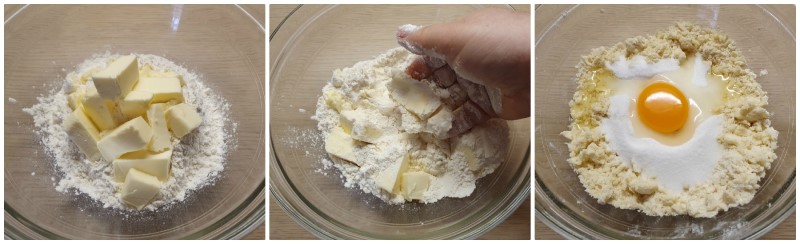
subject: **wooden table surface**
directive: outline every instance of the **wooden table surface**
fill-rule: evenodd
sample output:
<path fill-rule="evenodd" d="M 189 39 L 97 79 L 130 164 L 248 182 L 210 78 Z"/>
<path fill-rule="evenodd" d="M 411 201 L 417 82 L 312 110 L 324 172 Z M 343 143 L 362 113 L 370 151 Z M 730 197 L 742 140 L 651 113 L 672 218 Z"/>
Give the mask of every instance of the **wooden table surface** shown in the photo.
<path fill-rule="evenodd" d="M 793 214 L 767 234 L 762 237 L 762 239 L 796 239 L 796 221 L 795 219 L 796 213 Z M 553 239 L 565 239 L 539 220 L 535 220 L 535 229 L 534 234 L 536 239 L 552 240 Z M 795 29 L 795 14 L 796 16 L 795 8 L 778 8 L 779 14 L 789 19 L 788 23 L 790 29 Z M 550 16 L 554 16 L 558 13 L 535 13 L 537 17 Z M 538 9 L 541 4 L 537 4 L 534 9 Z"/>
<path fill-rule="evenodd" d="M 531 214 L 530 210 L 531 202 L 529 197 L 511 216 L 492 230 L 479 239 L 530 239 L 531 223 L 530 225 Z M 293 221 L 277 204 L 270 195 L 270 206 L 268 218 L 270 223 L 270 239 L 317 239 L 316 237 Z M 269 7 L 270 11 L 269 32 L 270 34 L 277 26 L 298 5 L 278 5 L 272 4 Z M 522 11 L 530 11 L 530 5 L 511 5 L 516 9 Z"/>

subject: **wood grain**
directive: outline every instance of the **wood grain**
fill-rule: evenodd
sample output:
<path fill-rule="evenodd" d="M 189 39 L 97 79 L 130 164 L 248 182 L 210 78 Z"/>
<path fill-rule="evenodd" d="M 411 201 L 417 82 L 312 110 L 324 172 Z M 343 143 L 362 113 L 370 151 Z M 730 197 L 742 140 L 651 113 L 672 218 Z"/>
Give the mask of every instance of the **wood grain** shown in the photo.
<path fill-rule="evenodd" d="M 531 216 L 530 207 L 531 201 L 529 197 L 510 217 L 479 239 L 530 239 L 531 224 L 530 222 Z M 277 204 L 270 195 L 269 213 L 268 217 L 270 225 L 269 239 L 317 239 L 316 237 L 293 221 Z M 289 13 L 295 9 L 299 5 L 281 5 L 271 4 L 269 7 L 270 11 L 269 32 L 271 34 Z M 530 12 L 530 5 L 512 5 L 516 10 Z"/>

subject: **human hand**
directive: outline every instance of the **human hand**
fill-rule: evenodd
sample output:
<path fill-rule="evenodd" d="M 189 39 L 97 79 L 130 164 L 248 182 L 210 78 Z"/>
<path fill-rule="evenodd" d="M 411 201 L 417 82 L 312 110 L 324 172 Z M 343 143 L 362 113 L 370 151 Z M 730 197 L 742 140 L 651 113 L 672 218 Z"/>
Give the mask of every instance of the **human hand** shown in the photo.
<path fill-rule="evenodd" d="M 441 88 L 449 91 L 451 99 L 444 99 L 444 103 L 455 109 L 453 127 L 450 135 L 460 134 L 492 117 L 507 119 L 520 119 L 530 116 L 530 14 L 500 9 L 485 9 L 450 22 L 420 27 L 409 25 L 401 26 L 397 32 L 397 39 L 399 44 L 415 54 L 424 55 L 412 62 L 406 70 L 408 75 L 417 80 L 433 82 Z"/>

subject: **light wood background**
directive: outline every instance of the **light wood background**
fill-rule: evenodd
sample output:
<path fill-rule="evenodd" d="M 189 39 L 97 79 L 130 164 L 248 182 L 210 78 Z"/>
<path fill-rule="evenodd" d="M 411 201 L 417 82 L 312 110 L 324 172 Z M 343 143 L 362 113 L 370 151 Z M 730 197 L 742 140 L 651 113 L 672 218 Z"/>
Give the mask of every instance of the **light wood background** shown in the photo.
<path fill-rule="evenodd" d="M 792 215 L 768 233 L 761 238 L 763 239 L 796 239 L 796 225 L 795 214 Z M 535 220 L 535 224 L 534 239 L 541 240 L 565 239 L 539 220 Z M 789 28 L 795 30 L 795 14 L 796 16 L 795 8 L 778 8 L 779 13 L 778 14 L 788 19 Z M 557 17 L 560 13 L 549 12 L 545 11 L 545 12 L 540 11 L 535 13 L 537 20 L 542 19 L 548 20 Z M 541 4 L 535 5 L 535 9 L 539 9 Z"/>
<path fill-rule="evenodd" d="M 531 213 L 530 210 L 531 202 L 529 197 L 511 216 L 492 230 L 479 239 L 530 239 L 531 224 L 530 226 Z M 270 196 L 270 206 L 268 218 L 270 223 L 270 239 L 317 239 L 317 238 L 292 220 L 277 204 Z M 297 5 L 277 5 L 273 4 L 269 6 L 270 10 L 269 35 L 273 31 L 282 20 L 287 17 L 289 13 L 297 7 Z M 530 5 L 512 5 L 516 10 L 530 12 Z"/>

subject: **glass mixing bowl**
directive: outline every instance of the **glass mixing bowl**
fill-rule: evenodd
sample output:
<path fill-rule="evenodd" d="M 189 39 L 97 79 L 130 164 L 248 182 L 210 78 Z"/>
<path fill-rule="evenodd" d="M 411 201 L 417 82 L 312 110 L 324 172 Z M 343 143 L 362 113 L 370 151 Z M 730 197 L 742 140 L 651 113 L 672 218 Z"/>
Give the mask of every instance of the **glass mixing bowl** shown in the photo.
<path fill-rule="evenodd" d="M 271 144 L 270 175 L 270 192 L 278 204 L 299 224 L 320 238 L 432 239 L 443 238 L 476 238 L 501 222 L 525 200 L 530 190 L 530 119 L 509 121 L 511 129 L 511 147 L 504 162 L 495 172 L 478 181 L 476 190 L 467 198 L 445 198 L 433 204 L 412 203 L 401 205 L 389 205 L 370 194 L 366 194 L 357 189 L 345 188 L 336 169 L 324 169 L 321 163 L 324 158 L 328 157 L 314 120 L 310 119 L 321 91 L 335 69 L 352 66 L 358 61 L 370 59 L 387 50 L 396 47 L 395 32 L 398 26 L 409 23 L 422 25 L 453 19 L 485 6 L 465 5 L 383 5 L 379 6 L 359 5 L 330 6 L 304 5 L 289 15 L 270 36 L 270 140 Z"/>
<path fill-rule="evenodd" d="M 727 239 L 756 238 L 764 234 L 795 211 L 795 33 L 784 17 L 776 13 L 775 9 L 790 6 L 716 5 L 583 5 L 578 6 L 544 5 L 536 9 L 536 97 L 535 166 L 536 180 L 535 201 L 536 217 L 564 237 L 585 239 L 596 238 L 641 239 L 652 238 Z M 629 37 L 654 33 L 680 20 L 684 20 L 715 27 L 728 34 L 746 58 L 748 67 L 757 73 L 764 68 L 769 74 L 756 78 L 770 97 L 768 109 L 772 114 L 772 126 L 779 131 L 777 157 L 761 182 L 762 186 L 749 204 L 731 209 L 713 218 L 669 217 L 650 217 L 632 210 L 623 210 L 600 204 L 585 192 L 575 173 L 566 161 L 568 157 L 567 140 L 558 133 L 568 129 L 569 117 L 568 103 L 576 89 L 575 76 L 579 58 L 595 47 L 612 45 Z"/>
<path fill-rule="evenodd" d="M 265 6 L 181 5 L 32 5 L 6 8 L 5 33 L 5 156 L 4 192 L 5 200 L 5 237 L 16 239 L 175 239 L 241 238 L 264 221 L 265 192 L 264 159 L 264 33 L 263 23 L 255 20 L 250 13 Z M 103 208 L 85 196 L 60 193 L 53 188 L 60 177 L 34 134 L 32 117 L 21 110 L 36 103 L 36 97 L 61 84 L 61 80 L 80 63 L 94 54 L 106 51 L 123 54 L 134 52 L 163 56 L 203 76 L 206 84 L 231 104 L 230 116 L 238 125 L 235 137 L 239 147 L 229 153 L 222 176 L 215 184 L 192 193 L 185 201 L 157 214 L 151 212 L 126 219 L 120 213 Z"/>

